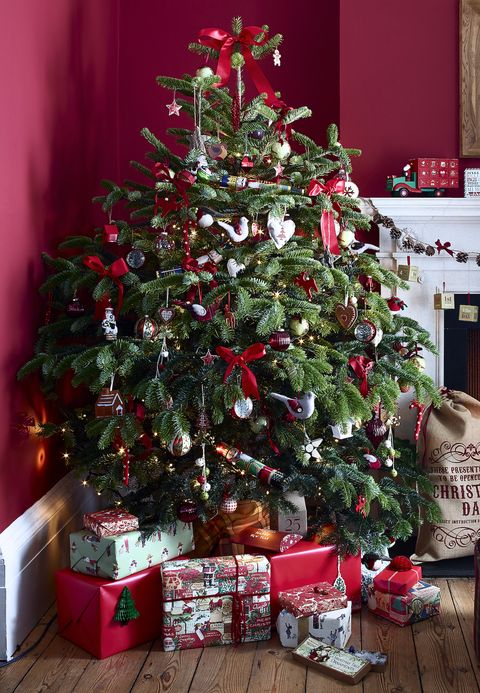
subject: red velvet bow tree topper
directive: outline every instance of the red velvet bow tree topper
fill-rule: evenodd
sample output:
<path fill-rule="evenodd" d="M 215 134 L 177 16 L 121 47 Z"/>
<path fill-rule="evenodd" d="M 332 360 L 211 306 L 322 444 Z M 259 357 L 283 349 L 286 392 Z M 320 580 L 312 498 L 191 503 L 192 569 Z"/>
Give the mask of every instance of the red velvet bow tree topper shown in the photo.
<path fill-rule="evenodd" d="M 368 395 L 369 390 L 368 381 L 368 375 L 374 365 L 373 361 L 364 356 L 358 356 L 349 358 L 349 365 L 360 380 L 360 392 L 364 398 Z"/>
<path fill-rule="evenodd" d="M 128 273 L 129 269 L 123 258 L 120 258 L 113 262 L 109 267 L 105 267 L 101 259 L 97 256 L 87 256 L 83 259 L 83 263 L 90 269 L 100 275 L 101 278 L 108 277 L 114 282 L 118 289 L 117 311 L 116 309 L 117 316 L 120 312 L 123 304 L 124 287 L 120 279 L 120 277 Z"/>
<path fill-rule="evenodd" d="M 242 390 L 245 397 L 252 397 L 259 400 L 259 395 L 257 383 L 254 373 L 250 369 L 247 364 L 252 361 L 264 357 L 266 354 L 265 346 L 261 343 L 255 343 L 247 348 L 240 355 L 235 355 L 233 351 L 227 347 L 219 346 L 216 349 L 216 353 L 228 364 L 224 376 L 224 383 L 232 372 L 237 365 L 242 369 Z"/>
<path fill-rule="evenodd" d="M 222 80 L 215 86 L 222 87 L 227 84 L 231 70 L 231 56 L 237 43 L 244 59 L 246 67 L 258 92 L 267 94 L 265 102 L 268 106 L 284 106 L 283 102 L 277 98 L 268 80 L 251 53 L 251 46 L 262 46 L 268 41 L 268 33 L 258 26 L 248 26 L 243 28 L 239 36 L 233 36 L 220 28 L 207 28 L 201 29 L 198 38 L 199 43 L 219 51 L 216 73 Z M 263 33 L 263 38 L 257 41 L 255 37 Z"/>

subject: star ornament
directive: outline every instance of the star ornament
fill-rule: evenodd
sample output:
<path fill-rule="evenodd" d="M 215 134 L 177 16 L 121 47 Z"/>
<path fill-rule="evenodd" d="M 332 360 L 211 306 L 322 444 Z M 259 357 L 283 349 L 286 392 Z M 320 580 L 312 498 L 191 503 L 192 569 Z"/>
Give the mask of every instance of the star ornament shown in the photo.
<path fill-rule="evenodd" d="M 311 300 L 313 292 L 318 292 L 318 287 L 316 282 L 314 278 L 311 277 L 304 271 L 293 280 L 293 283 L 300 287 L 304 289 L 308 296 L 308 299 Z"/>
<path fill-rule="evenodd" d="M 321 457 L 320 453 L 318 449 L 323 441 L 323 439 L 319 438 L 313 440 L 307 439 L 301 447 L 302 451 L 304 455 L 305 462 L 308 462 L 312 460 L 319 460 Z"/>
<path fill-rule="evenodd" d="M 283 174 L 284 168 L 279 161 L 273 168 L 277 177 L 281 176 L 282 172 Z"/>
<path fill-rule="evenodd" d="M 200 358 L 203 362 L 205 366 L 210 366 L 215 360 L 215 359 L 219 358 L 218 356 L 211 353 L 210 349 L 208 349 L 205 355 Z"/>
<path fill-rule="evenodd" d="M 174 98 L 172 102 L 171 103 L 166 105 L 166 106 L 168 110 L 168 115 L 171 116 L 173 115 L 178 116 L 180 115 L 180 111 L 182 107 L 182 106 L 178 104 Z"/>

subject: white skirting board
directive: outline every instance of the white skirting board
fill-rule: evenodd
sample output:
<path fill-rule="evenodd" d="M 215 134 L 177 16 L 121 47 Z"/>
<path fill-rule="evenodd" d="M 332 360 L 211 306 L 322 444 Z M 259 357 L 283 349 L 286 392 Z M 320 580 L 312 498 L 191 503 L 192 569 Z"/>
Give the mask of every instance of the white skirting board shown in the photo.
<path fill-rule="evenodd" d="M 70 472 L 0 534 L 0 660 L 9 660 L 18 646 L 54 601 L 54 574 L 56 570 L 67 566 L 69 561 L 69 533 L 81 527 L 83 513 L 98 509 L 100 499 L 90 488 L 85 486 Z"/>

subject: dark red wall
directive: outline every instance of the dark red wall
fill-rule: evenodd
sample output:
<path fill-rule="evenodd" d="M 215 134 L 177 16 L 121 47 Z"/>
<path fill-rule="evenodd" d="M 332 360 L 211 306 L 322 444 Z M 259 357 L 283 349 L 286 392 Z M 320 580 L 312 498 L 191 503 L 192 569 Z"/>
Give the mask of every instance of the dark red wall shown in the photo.
<path fill-rule="evenodd" d="M 390 174 L 401 175 L 403 166 L 412 157 L 459 157 L 459 99 L 458 0 L 402 0 L 401 4 L 380 0 L 340 0 L 340 120 L 342 145 L 361 147 L 363 156 L 354 162 L 354 178 L 360 186 L 361 193 L 367 196 L 385 196 L 385 177 Z M 480 159 L 463 159 L 462 168 L 480 165 Z M 457 195 L 463 196 L 463 175 Z"/>
<path fill-rule="evenodd" d="M 162 0 L 61 0 L 24 0 L 3 8 L 0 30 L 1 92 L 7 107 L 0 111 L 0 150 L 2 154 L 0 209 L 3 226 L 3 260 L 0 275 L 0 390 L 4 396 L 0 423 L 0 531 L 42 495 L 64 471 L 57 454 L 35 441 L 20 442 L 11 427 L 17 413 L 24 410 L 41 419 L 46 411 L 36 388 L 16 385 L 15 371 L 31 354 L 37 326 L 42 322 L 42 304 L 35 293 L 44 276 L 39 254 L 66 234 L 87 229 L 95 217 L 89 202 L 103 176 L 118 180 L 130 174 L 128 160 L 142 159 L 147 148 L 138 131 L 145 125 L 162 137 L 165 128 L 186 121 L 168 117 L 165 105 L 172 95 L 154 84 L 157 74 L 177 75 L 193 71 L 202 61 L 186 49 L 201 27 L 218 26 L 229 30 L 231 16 L 240 11 L 247 24 L 267 24 L 284 35 L 282 68 L 274 68 L 269 58 L 262 63 L 269 78 L 290 106 L 309 105 L 314 117 L 300 125 L 303 130 L 321 142 L 328 122 L 339 121 L 343 145 L 361 147 L 365 153 L 354 165 L 354 178 L 365 196 L 383 196 L 386 175 L 399 172 L 412 156 L 458 156 L 458 0 L 405 0 L 396 4 L 382 0 L 300 0 L 288 3 L 275 0 L 244 0 L 241 4 L 217 0 L 167 3 Z M 462 165 L 479 165 L 480 160 L 468 159 Z"/>
<path fill-rule="evenodd" d="M 34 438 L 24 442 L 12 428 L 19 412 L 25 411 L 42 421 L 46 415 L 45 406 L 34 383 L 20 385 L 16 383 L 16 371 L 31 355 L 37 327 L 43 321 L 44 305 L 36 292 L 45 275 L 39 254 L 45 250 L 54 250 L 55 242 L 70 232 L 80 232 L 92 223 L 91 198 L 97 190 L 100 177 L 118 175 L 116 114 L 117 102 L 117 10 L 115 1 L 77 0 L 23 0 L 3 5 L 0 26 L 0 91 L 3 105 L 0 114 L 0 217 L 2 221 L 2 254 L 0 278 L 0 389 L 2 400 L 0 423 L 0 531 L 47 491 L 63 472 L 59 454 Z"/>

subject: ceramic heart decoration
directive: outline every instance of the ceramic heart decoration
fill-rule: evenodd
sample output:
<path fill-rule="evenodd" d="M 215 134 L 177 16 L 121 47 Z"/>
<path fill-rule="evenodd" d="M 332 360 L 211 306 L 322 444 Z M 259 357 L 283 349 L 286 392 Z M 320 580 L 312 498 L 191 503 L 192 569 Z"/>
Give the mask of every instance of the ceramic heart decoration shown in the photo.
<path fill-rule="evenodd" d="M 227 270 L 230 277 L 237 277 L 237 274 L 245 269 L 245 265 L 242 263 L 238 263 L 235 258 L 230 258 L 227 263 Z"/>
<path fill-rule="evenodd" d="M 295 224 L 292 219 L 284 220 L 274 217 L 270 217 L 267 226 L 270 237 L 273 241 L 277 249 L 281 249 L 295 233 Z"/>
<path fill-rule="evenodd" d="M 164 307 L 159 310 L 159 315 L 160 319 L 163 324 L 168 324 L 173 318 L 175 314 L 175 309 L 172 307 Z"/>
<path fill-rule="evenodd" d="M 353 326 L 357 318 L 357 308 L 352 305 L 346 305 L 338 304 L 335 309 L 335 315 L 337 319 L 340 324 L 344 329 L 348 329 Z"/>

